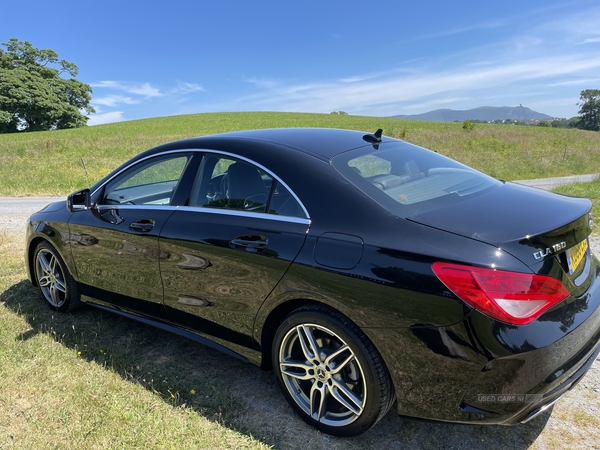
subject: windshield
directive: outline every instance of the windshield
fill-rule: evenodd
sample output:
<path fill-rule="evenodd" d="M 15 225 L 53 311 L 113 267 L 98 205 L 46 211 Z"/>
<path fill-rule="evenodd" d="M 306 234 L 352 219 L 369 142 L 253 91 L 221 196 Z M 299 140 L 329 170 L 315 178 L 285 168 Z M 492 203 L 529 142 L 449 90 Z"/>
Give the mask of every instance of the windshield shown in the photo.
<path fill-rule="evenodd" d="M 337 155 L 333 160 L 333 165 L 345 178 L 371 198 L 393 213 L 405 217 L 446 206 L 459 202 L 491 187 L 501 185 L 499 181 L 475 170 L 432 151 L 405 142 L 397 141 L 378 145 L 379 149 L 369 146 L 353 150 Z"/>

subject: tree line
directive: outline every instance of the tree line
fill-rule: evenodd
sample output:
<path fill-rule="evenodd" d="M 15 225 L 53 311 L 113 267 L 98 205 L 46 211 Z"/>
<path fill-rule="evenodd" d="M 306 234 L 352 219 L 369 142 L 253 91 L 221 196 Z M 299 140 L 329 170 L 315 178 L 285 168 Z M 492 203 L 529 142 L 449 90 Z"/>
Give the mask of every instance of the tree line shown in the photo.
<path fill-rule="evenodd" d="M 600 131 L 600 90 L 596 89 L 588 89 L 580 92 L 580 99 L 578 116 L 568 119 L 564 119 L 542 120 L 536 125 L 546 127 L 571 128 L 576 128 L 584 130 L 596 131 Z"/>

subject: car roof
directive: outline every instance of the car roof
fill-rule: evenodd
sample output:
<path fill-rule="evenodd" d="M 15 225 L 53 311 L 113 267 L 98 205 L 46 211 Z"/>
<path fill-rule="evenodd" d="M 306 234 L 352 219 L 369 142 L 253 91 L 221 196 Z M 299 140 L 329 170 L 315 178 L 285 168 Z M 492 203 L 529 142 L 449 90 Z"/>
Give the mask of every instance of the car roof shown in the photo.
<path fill-rule="evenodd" d="M 263 142 L 269 145 L 303 153 L 327 162 L 339 154 L 357 148 L 376 144 L 363 138 L 367 136 L 373 137 L 371 133 L 351 130 L 324 128 L 281 128 L 279 129 L 262 129 L 230 132 L 218 134 L 213 134 L 166 143 L 142 152 L 125 162 L 110 173 L 98 181 L 90 188 L 92 192 L 125 167 L 140 160 L 160 153 L 184 149 L 225 149 L 235 142 L 251 141 L 257 143 Z M 391 141 L 398 141 L 395 139 L 382 137 L 382 142 Z"/>
<path fill-rule="evenodd" d="M 262 129 L 232 132 L 213 135 L 192 139 L 200 145 L 203 140 L 222 139 L 243 139 L 267 142 L 280 145 L 327 160 L 340 153 L 356 148 L 371 144 L 362 137 L 371 134 L 367 132 L 340 129 L 320 128 L 281 128 L 277 129 Z"/>

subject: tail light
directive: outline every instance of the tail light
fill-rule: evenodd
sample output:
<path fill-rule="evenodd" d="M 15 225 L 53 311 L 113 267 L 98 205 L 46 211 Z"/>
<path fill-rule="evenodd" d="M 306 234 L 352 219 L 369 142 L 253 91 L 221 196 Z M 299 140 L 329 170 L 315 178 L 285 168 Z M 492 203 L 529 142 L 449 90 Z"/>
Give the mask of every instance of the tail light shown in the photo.
<path fill-rule="evenodd" d="M 435 262 L 432 267 L 435 274 L 455 295 L 479 311 L 495 319 L 514 325 L 525 325 L 534 321 L 545 311 L 566 298 L 570 294 L 559 280 L 545 276 L 465 266 L 440 262 Z"/>

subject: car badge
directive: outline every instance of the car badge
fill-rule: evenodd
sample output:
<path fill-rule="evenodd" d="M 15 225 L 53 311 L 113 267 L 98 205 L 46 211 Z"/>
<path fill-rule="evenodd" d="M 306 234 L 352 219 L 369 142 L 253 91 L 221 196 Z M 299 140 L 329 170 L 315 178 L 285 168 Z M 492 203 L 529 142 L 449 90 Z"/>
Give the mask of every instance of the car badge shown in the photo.
<path fill-rule="evenodd" d="M 533 257 L 537 260 L 541 259 L 545 257 L 550 254 L 559 252 L 561 250 L 566 248 L 566 243 L 565 241 L 555 244 L 550 247 L 546 248 L 545 250 L 541 250 L 533 253 Z"/>

